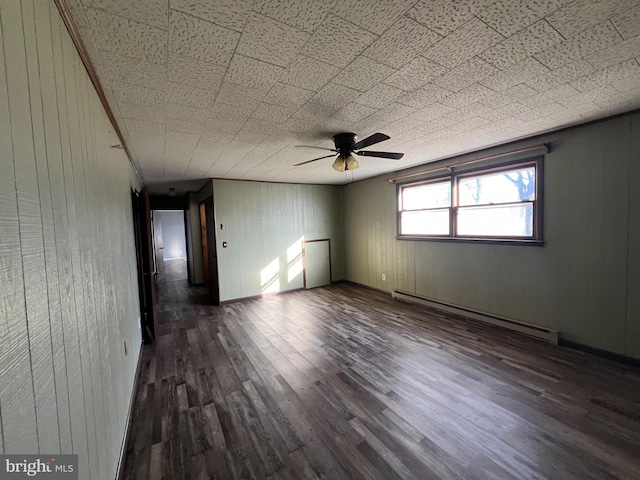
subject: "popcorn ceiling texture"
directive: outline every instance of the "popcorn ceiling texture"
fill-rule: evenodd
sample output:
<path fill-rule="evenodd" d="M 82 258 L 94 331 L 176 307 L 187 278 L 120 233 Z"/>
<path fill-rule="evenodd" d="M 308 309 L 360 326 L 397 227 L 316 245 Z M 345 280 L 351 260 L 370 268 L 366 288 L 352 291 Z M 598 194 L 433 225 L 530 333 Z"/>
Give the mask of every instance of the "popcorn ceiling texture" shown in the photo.
<path fill-rule="evenodd" d="M 189 0 L 67 0 L 119 124 L 124 128 L 133 159 L 148 182 L 214 177 L 231 178 L 233 172 L 243 171 L 241 179 L 309 183 L 345 183 L 637 109 L 640 102 L 640 0 L 455 0 L 328 0 L 221 1 Z M 301 144 L 332 147 L 331 134 L 351 130 L 362 138 L 377 131 L 388 133 L 394 129 L 394 138 L 379 149 L 389 151 L 389 144 L 406 155 L 399 162 L 367 158 L 358 171 L 339 175 L 330 168 L 331 158 L 293 169 L 292 164 L 317 156 L 313 150 L 294 147 Z M 162 151 L 151 149 L 146 134 L 127 120 L 150 120 L 167 127 L 155 140 L 163 145 Z M 172 122 L 177 105 L 199 109 L 189 121 L 203 126 Z M 179 132 L 200 135 L 200 142 L 171 145 L 170 131 L 180 128 Z M 403 105 L 413 109 L 393 110 L 404 115 L 403 129 L 391 126 L 401 118 L 386 116 L 386 109 Z M 220 118 L 217 112 L 229 106 L 242 110 L 244 118 Z M 547 101 L 559 93 L 567 96 L 562 103 Z M 210 137 L 219 133 L 221 137 L 212 150 Z"/>

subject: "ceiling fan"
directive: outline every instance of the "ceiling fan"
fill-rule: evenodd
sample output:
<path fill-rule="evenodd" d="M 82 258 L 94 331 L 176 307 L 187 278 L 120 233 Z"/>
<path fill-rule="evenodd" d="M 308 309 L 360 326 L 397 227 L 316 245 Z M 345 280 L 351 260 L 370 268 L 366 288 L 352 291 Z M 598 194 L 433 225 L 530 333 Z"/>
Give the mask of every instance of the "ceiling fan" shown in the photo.
<path fill-rule="evenodd" d="M 382 133 L 375 133 L 363 140 L 357 141 L 357 135 L 350 132 L 343 132 L 333 136 L 335 148 L 331 148 L 303 145 L 298 145 L 297 147 L 315 148 L 335 152 L 330 155 L 323 156 L 295 164 L 294 166 L 298 166 L 317 161 L 326 158 L 333 157 L 337 152 L 338 156 L 332 166 L 336 171 L 341 172 L 348 170 L 354 170 L 359 167 L 359 163 L 353 155 L 377 157 L 398 160 L 405 155 L 401 153 L 373 151 L 360 150 L 367 147 L 389 139 L 390 137 Z"/>

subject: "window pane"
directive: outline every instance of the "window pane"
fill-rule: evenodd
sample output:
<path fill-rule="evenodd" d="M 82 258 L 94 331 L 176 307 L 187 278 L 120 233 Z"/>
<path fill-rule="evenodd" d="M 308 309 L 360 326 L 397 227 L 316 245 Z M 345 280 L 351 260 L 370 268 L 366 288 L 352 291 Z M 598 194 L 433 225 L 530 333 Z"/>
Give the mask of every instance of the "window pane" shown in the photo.
<path fill-rule="evenodd" d="M 449 207 L 451 204 L 451 184 L 449 180 L 445 182 L 433 183 L 410 187 L 405 187 L 401 189 L 402 201 L 402 210 L 413 210 L 444 207 Z"/>
<path fill-rule="evenodd" d="M 409 212 L 402 212 L 401 217 L 401 235 L 449 235 L 449 209 L 444 210 L 433 210 Z"/>
<path fill-rule="evenodd" d="M 526 200 L 531 201 L 535 200 L 535 167 L 530 167 L 475 177 L 460 178 L 458 184 L 459 206 L 469 205 L 516 202 Z"/>
<path fill-rule="evenodd" d="M 457 212 L 457 231 L 458 235 L 470 236 L 497 236 L 530 237 L 533 235 L 533 203 L 522 203 L 524 204 L 493 206 L 459 208 Z"/>

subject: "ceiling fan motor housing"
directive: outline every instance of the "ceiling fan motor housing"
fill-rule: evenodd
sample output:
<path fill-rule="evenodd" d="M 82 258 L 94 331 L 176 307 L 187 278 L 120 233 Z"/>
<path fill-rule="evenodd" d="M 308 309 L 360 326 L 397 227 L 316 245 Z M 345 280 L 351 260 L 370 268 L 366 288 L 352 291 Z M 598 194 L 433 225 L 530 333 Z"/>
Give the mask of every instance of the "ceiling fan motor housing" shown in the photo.
<path fill-rule="evenodd" d="M 344 158 L 348 157 L 350 153 L 354 150 L 354 145 L 357 139 L 357 135 L 348 131 L 343 133 L 339 133 L 333 136 L 335 147 L 340 153 L 340 157 Z"/>
<path fill-rule="evenodd" d="M 334 163 L 334 170 L 343 171 L 346 169 L 353 170 L 358 167 L 358 162 L 352 153 L 357 155 L 382 158 L 398 160 L 403 157 L 404 153 L 385 152 L 366 150 L 361 150 L 370 146 L 391 139 L 388 135 L 381 133 L 375 133 L 357 142 L 357 135 L 351 132 L 344 132 L 333 135 L 335 148 L 331 149 L 330 148 L 306 145 L 298 145 L 298 147 L 312 148 L 337 152 L 338 156 Z M 335 153 L 294 164 L 294 166 L 299 166 L 334 156 Z"/>

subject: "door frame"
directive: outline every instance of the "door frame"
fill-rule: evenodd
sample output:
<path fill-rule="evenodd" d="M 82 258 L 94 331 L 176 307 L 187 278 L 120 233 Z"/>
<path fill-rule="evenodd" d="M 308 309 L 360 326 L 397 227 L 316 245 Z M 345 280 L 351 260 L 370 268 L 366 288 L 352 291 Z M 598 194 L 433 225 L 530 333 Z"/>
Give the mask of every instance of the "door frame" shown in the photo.
<path fill-rule="evenodd" d="M 206 224 L 206 210 L 205 203 L 204 201 L 199 204 L 200 228 L 201 235 L 202 255 L 203 265 L 204 283 L 209 286 L 210 280 L 208 244 L 208 238 Z"/>
<path fill-rule="evenodd" d="M 220 302 L 219 282 L 218 273 L 215 212 L 213 198 L 210 196 L 200 203 L 201 213 L 204 213 L 205 221 L 200 225 L 203 232 L 203 259 L 205 270 L 205 279 L 208 271 L 208 282 L 211 304 L 218 306 Z M 206 252 L 207 257 L 204 258 Z"/>
<path fill-rule="evenodd" d="M 162 232 L 162 222 L 158 221 L 157 214 L 158 210 L 151 210 L 151 225 L 152 241 L 154 264 L 153 262 L 154 268 L 153 270 L 156 284 L 157 284 L 165 280 L 164 254 L 164 248 Z"/>
<path fill-rule="evenodd" d="M 306 243 L 323 242 L 328 242 L 329 258 L 329 276 L 330 284 L 333 284 L 332 267 L 331 242 L 331 238 L 322 238 L 324 239 L 304 240 L 303 243 L 303 285 L 306 290 L 307 288 L 307 283 L 306 272 L 307 268 L 306 253 Z"/>
<path fill-rule="evenodd" d="M 153 266 L 153 254 L 151 224 L 151 214 L 148 187 L 143 187 L 141 191 L 131 190 L 134 231 L 134 238 L 136 253 L 136 261 L 138 273 L 138 278 L 140 309 L 140 325 L 145 343 L 151 343 L 158 339 L 158 323 L 156 307 L 156 289 Z"/>

